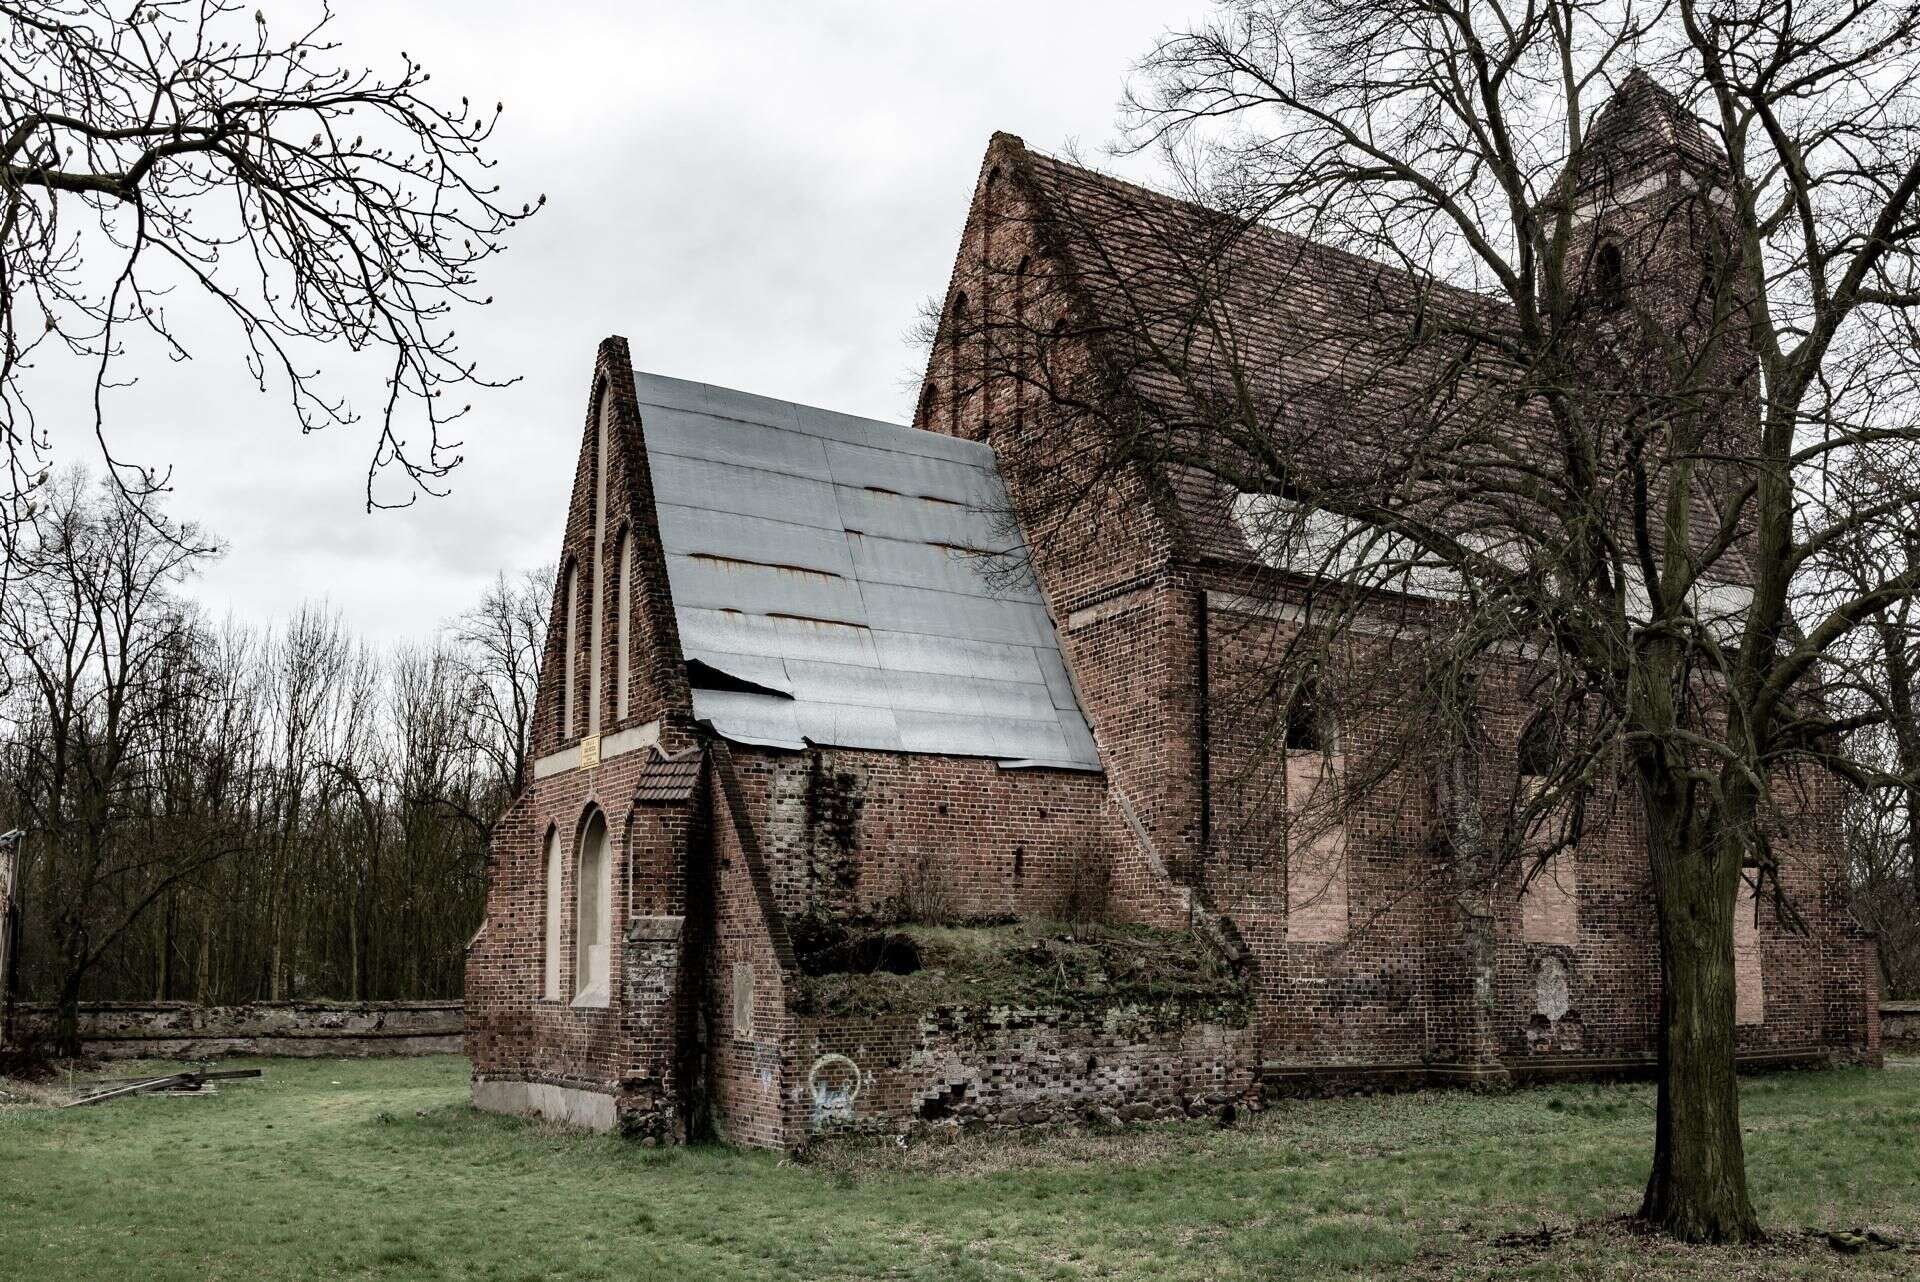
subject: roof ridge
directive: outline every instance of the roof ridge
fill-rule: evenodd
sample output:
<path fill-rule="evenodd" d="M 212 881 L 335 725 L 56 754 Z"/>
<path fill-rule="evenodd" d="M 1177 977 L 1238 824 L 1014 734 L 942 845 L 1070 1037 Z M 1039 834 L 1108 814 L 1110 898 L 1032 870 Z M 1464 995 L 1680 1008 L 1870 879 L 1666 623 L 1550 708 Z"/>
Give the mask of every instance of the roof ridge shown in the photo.
<path fill-rule="evenodd" d="M 1215 219 L 1237 221 L 1241 230 L 1293 250 L 1322 254 L 1353 267 L 1380 272 L 1417 286 L 1424 285 L 1459 301 L 1507 309 L 1512 305 L 1498 295 L 1448 282 L 1428 272 L 1387 262 L 1256 220 L 1237 218 L 1198 201 L 1162 190 L 1022 144 L 1027 154 L 1039 161 L 1110 186 L 1127 189 L 1161 205 Z"/>
<path fill-rule="evenodd" d="M 867 427 L 910 433 L 916 438 L 930 437 L 957 443 L 972 450 L 991 454 L 991 447 L 984 443 L 953 435 L 798 401 L 787 400 L 724 385 L 677 378 L 673 376 L 636 369 L 634 373 L 636 402 L 642 406 L 701 413 L 711 417 L 820 439 L 822 434 L 809 432 L 797 423 L 771 422 L 754 418 L 746 418 L 711 407 L 690 411 L 686 405 L 648 398 L 639 387 L 640 379 L 647 378 L 785 407 L 796 408 L 855 422 Z M 881 443 L 870 447 L 894 452 L 914 452 L 904 447 L 896 449 Z"/>

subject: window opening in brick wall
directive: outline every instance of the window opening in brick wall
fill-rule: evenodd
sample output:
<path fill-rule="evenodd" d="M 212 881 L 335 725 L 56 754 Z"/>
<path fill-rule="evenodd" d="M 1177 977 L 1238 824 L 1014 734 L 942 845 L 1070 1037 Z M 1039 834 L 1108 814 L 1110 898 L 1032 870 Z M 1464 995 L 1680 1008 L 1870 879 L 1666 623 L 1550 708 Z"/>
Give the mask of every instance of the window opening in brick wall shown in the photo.
<path fill-rule="evenodd" d="M 1315 680 L 1301 681 L 1288 705 L 1285 726 L 1287 940 L 1291 942 L 1336 942 L 1346 939 L 1348 922 L 1348 882 L 1347 841 L 1340 806 L 1340 778 L 1343 762 L 1338 743 L 1338 728 L 1321 699 Z"/>
<path fill-rule="evenodd" d="M 1544 853 L 1560 841 L 1560 825 L 1554 814 L 1535 817 L 1531 831 L 1525 834 L 1522 859 L 1521 925 L 1523 942 L 1573 948 L 1579 944 L 1579 903 L 1578 864 L 1573 850 L 1565 847 Z M 1525 727 L 1516 746 L 1519 805 L 1528 807 L 1549 782 L 1557 766 L 1560 749 L 1560 723 L 1546 711 L 1540 711 Z"/>
<path fill-rule="evenodd" d="M 575 1006 L 607 1006 L 610 989 L 611 885 L 607 825 L 603 814 L 595 809 L 582 834 L 577 872 L 575 932 L 576 936 Z"/>

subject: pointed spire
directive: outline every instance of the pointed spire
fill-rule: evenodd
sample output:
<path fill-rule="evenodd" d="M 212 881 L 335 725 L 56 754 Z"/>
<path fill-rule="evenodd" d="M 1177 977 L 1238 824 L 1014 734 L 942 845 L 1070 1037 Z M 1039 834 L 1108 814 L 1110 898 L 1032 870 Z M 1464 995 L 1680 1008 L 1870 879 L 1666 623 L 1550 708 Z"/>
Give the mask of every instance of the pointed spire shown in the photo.
<path fill-rule="evenodd" d="M 1731 165 L 1721 145 L 1704 123 L 1644 68 L 1633 68 L 1598 112 L 1585 134 L 1582 154 L 1554 186 L 1555 197 L 1572 196 L 1578 205 L 1589 205 L 1596 199 L 1624 202 L 1635 200 L 1676 180 L 1691 190 L 1722 183 Z"/>
<path fill-rule="evenodd" d="M 1590 150 L 1611 149 L 1629 153 L 1657 150 L 1679 153 L 1682 162 L 1694 167 L 1726 168 L 1727 162 L 1723 149 L 1696 115 L 1687 109 L 1674 94 L 1659 84 L 1644 68 L 1633 69 L 1603 108 L 1587 139 Z"/>

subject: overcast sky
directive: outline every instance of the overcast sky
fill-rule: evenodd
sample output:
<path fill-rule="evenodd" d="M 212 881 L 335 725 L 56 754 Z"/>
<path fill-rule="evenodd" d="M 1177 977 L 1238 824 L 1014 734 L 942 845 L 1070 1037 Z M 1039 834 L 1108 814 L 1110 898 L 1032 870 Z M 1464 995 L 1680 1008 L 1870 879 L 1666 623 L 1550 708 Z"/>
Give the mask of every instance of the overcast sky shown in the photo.
<path fill-rule="evenodd" d="M 1206 11 L 1202 3 L 1095 0 L 983 3 L 676 0 L 422 3 L 339 0 L 342 56 L 389 68 L 403 49 L 426 61 L 443 96 L 508 105 L 494 151 L 508 191 L 548 194 L 548 210 L 522 227 L 483 283 L 497 302 L 456 322 L 463 344 L 487 369 L 524 376 L 515 388 L 477 396 L 452 494 L 402 512 L 365 514 L 361 499 L 370 433 L 300 436 L 282 400 L 257 394 L 247 381 L 228 333 L 199 334 L 192 365 L 143 361 L 140 387 L 116 406 L 114 447 L 140 461 L 175 465 L 174 512 L 208 526 L 230 549 L 193 587 L 215 613 L 272 623 L 311 597 L 331 600 L 357 632 L 379 642 L 423 637 L 472 600 L 495 571 L 539 565 L 555 557 L 596 342 L 611 332 L 628 336 L 638 368 L 895 421 L 906 421 L 921 357 L 908 336 L 923 300 L 943 290 L 980 160 L 991 132 L 1004 129 L 1047 151 L 1074 141 L 1091 156 L 1109 141 L 1126 70 L 1168 26 Z M 59 438 L 58 458 L 98 464 L 86 441 Z"/>

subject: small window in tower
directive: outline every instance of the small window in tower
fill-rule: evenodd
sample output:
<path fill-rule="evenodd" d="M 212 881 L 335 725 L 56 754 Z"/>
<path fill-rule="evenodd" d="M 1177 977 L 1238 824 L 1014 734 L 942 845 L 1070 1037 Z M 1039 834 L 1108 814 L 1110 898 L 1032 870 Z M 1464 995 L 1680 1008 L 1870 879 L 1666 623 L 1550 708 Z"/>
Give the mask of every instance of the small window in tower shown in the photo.
<path fill-rule="evenodd" d="M 1625 303 L 1626 289 L 1624 257 L 1618 242 L 1609 240 L 1602 243 L 1596 252 L 1594 263 L 1594 286 L 1593 293 L 1599 307 L 1605 311 L 1616 311 Z"/>

